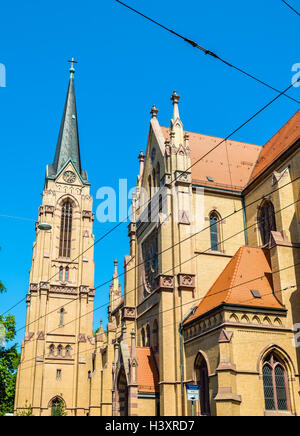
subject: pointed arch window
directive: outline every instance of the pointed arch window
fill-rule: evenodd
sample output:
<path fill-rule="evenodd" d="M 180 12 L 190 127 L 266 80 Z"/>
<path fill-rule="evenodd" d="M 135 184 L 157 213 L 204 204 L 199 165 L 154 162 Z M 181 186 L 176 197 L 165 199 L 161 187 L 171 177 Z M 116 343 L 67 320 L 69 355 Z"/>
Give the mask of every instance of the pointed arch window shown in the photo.
<path fill-rule="evenodd" d="M 290 410 L 289 390 L 288 385 L 288 377 L 286 368 L 284 363 L 272 352 L 264 361 L 263 366 L 263 381 L 264 389 L 265 405 L 265 409 L 269 411 L 285 411 Z"/>
<path fill-rule="evenodd" d="M 156 171 L 157 183 L 157 187 L 160 188 L 160 171 L 161 173 L 160 165 L 161 164 L 157 163 Z"/>
<path fill-rule="evenodd" d="M 147 325 L 146 330 L 146 346 L 149 347 L 151 346 L 151 334 L 150 327 L 151 326 Z"/>
<path fill-rule="evenodd" d="M 68 282 L 69 280 L 69 267 L 66 267 L 65 272 L 65 281 Z"/>
<path fill-rule="evenodd" d="M 276 231 L 277 230 L 276 223 L 275 212 L 273 204 L 271 201 L 265 201 L 261 207 L 260 207 L 258 219 L 259 227 L 263 246 L 264 245 L 265 245 L 269 242 L 271 234 L 272 231 Z"/>
<path fill-rule="evenodd" d="M 61 266 L 59 269 L 59 281 L 63 281 L 63 274 L 64 268 Z"/>
<path fill-rule="evenodd" d="M 210 411 L 209 388 L 209 376 L 207 364 L 205 359 L 202 354 L 199 353 L 196 359 L 195 364 L 196 382 L 201 386 L 200 393 L 200 408 L 201 416 L 210 416 Z"/>
<path fill-rule="evenodd" d="M 52 344 L 51 346 L 50 344 L 49 351 L 49 356 L 54 356 L 55 348 L 54 344 Z"/>
<path fill-rule="evenodd" d="M 146 339 L 144 327 L 141 332 L 142 347 L 145 347 L 146 345 Z"/>
<path fill-rule="evenodd" d="M 60 321 L 59 326 L 62 327 L 64 323 L 64 316 L 65 312 L 64 308 L 61 308 L 60 311 Z"/>
<path fill-rule="evenodd" d="M 220 218 L 216 211 L 212 211 L 214 212 L 211 212 L 209 217 L 210 225 L 210 229 L 211 249 L 213 251 L 220 251 Z"/>
<path fill-rule="evenodd" d="M 71 356 L 71 346 L 69 345 L 67 345 L 65 349 L 65 356 L 66 358 L 70 358 Z"/>
<path fill-rule="evenodd" d="M 63 346 L 61 345 L 60 344 L 57 348 L 57 355 L 58 357 L 62 357 Z"/>
<path fill-rule="evenodd" d="M 66 200 L 62 206 L 61 222 L 60 231 L 60 237 L 59 256 L 65 258 L 71 258 L 71 246 L 72 230 L 73 210 L 73 206 L 71 200 Z"/>

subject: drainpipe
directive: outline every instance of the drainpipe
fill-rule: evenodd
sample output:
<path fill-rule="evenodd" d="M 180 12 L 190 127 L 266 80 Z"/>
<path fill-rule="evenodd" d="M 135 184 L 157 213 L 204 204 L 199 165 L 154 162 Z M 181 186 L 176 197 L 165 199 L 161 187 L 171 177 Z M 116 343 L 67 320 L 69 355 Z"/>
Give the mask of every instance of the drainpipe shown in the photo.
<path fill-rule="evenodd" d="M 194 314 L 198 306 L 194 306 L 188 313 L 180 323 L 179 326 L 180 346 L 180 369 L 181 385 L 181 389 L 182 409 L 182 416 L 185 416 L 185 412 L 184 399 L 185 398 L 184 393 L 184 378 L 183 357 L 183 334 L 182 336 L 183 330 L 183 325 L 186 320 L 190 315 Z"/>
<path fill-rule="evenodd" d="M 243 214 L 244 226 L 244 231 L 245 241 L 245 245 L 248 245 L 248 242 L 247 227 L 246 210 L 245 205 L 245 200 L 243 196 L 242 199 Z"/>

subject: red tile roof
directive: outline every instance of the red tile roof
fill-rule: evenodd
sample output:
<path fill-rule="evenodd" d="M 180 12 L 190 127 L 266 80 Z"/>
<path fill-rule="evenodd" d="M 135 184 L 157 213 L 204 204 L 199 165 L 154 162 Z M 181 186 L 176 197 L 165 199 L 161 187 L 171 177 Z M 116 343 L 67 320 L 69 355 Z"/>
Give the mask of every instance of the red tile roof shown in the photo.
<path fill-rule="evenodd" d="M 220 145 L 203 159 L 201 157 L 218 145 L 224 139 L 216 137 L 209 136 L 192 132 L 188 132 L 191 152 L 191 165 L 195 164 L 192 168 L 192 182 L 195 184 L 209 186 L 237 191 L 242 191 L 259 176 L 300 138 L 300 109 L 263 147 L 242 142 L 227 140 Z M 160 127 L 165 139 L 170 141 L 170 129 L 166 127 Z"/>
<path fill-rule="evenodd" d="M 277 309 L 285 309 L 273 294 L 272 276 L 272 272 L 268 255 L 268 251 L 263 249 L 244 246 L 240 248 L 225 268 L 198 306 L 194 314 L 189 317 L 185 322 L 185 324 L 201 316 L 215 308 L 223 304 L 261 307 Z M 261 298 L 254 298 L 252 294 L 251 290 L 259 291 Z"/>
<path fill-rule="evenodd" d="M 155 358 L 150 347 L 136 347 L 136 352 L 138 364 L 138 392 L 152 393 L 159 392 L 159 378 L 158 371 L 156 363 Z"/>
<path fill-rule="evenodd" d="M 262 150 L 253 172 L 249 181 L 249 185 L 251 183 L 273 163 L 290 147 L 300 138 L 300 109 L 265 145 Z"/>
<path fill-rule="evenodd" d="M 191 151 L 191 165 L 195 164 L 192 168 L 192 181 L 194 184 L 211 186 L 226 189 L 237 191 L 242 191 L 246 186 L 252 172 L 261 150 L 261 146 L 249 144 L 242 142 L 228 140 L 224 142 L 214 150 L 205 158 L 196 163 L 200 158 L 222 141 L 222 138 L 214 137 L 191 132 L 185 132 L 189 134 L 189 144 Z M 169 140 L 169 128 L 161 127 L 162 132 L 165 138 Z M 208 178 L 212 178 L 213 182 L 209 182 Z M 228 159 L 231 167 L 229 172 Z"/>

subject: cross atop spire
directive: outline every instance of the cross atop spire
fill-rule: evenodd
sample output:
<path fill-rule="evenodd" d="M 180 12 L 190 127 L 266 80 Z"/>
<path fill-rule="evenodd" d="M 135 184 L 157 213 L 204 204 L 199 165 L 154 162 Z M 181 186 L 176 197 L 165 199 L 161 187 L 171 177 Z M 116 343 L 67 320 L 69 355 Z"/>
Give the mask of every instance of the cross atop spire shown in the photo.
<path fill-rule="evenodd" d="M 77 65 L 78 62 L 74 60 L 73 56 L 72 59 L 67 61 L 72 64 L 71 65 L 69 72 L 70 70 L 71 76 L 72 78 L 75 72 L 74 63 L 76 63 Z"/>

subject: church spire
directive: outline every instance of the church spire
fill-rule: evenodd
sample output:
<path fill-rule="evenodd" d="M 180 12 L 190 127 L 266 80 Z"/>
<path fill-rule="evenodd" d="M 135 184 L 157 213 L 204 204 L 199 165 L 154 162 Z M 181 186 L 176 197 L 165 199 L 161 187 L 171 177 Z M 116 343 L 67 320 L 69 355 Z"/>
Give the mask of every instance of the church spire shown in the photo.
<path fill-rule="evenodd" d="M 75 74 L 74 64 L 76 62 L 73 58 L 71 61 L 70 76 L 68 89 L 65 103 L 64 110 L 57 143 L 53 165 L 48 167 L 47 176 L 50 178 L 55 178 L 67 162 L 71 161 L 78 172 L 86 183 L 87 179 L 87 174 L 84 170 L 82 172 L 81 163 L 79 141 L 76 104 L 74 80 L 74 72 Z"/>

